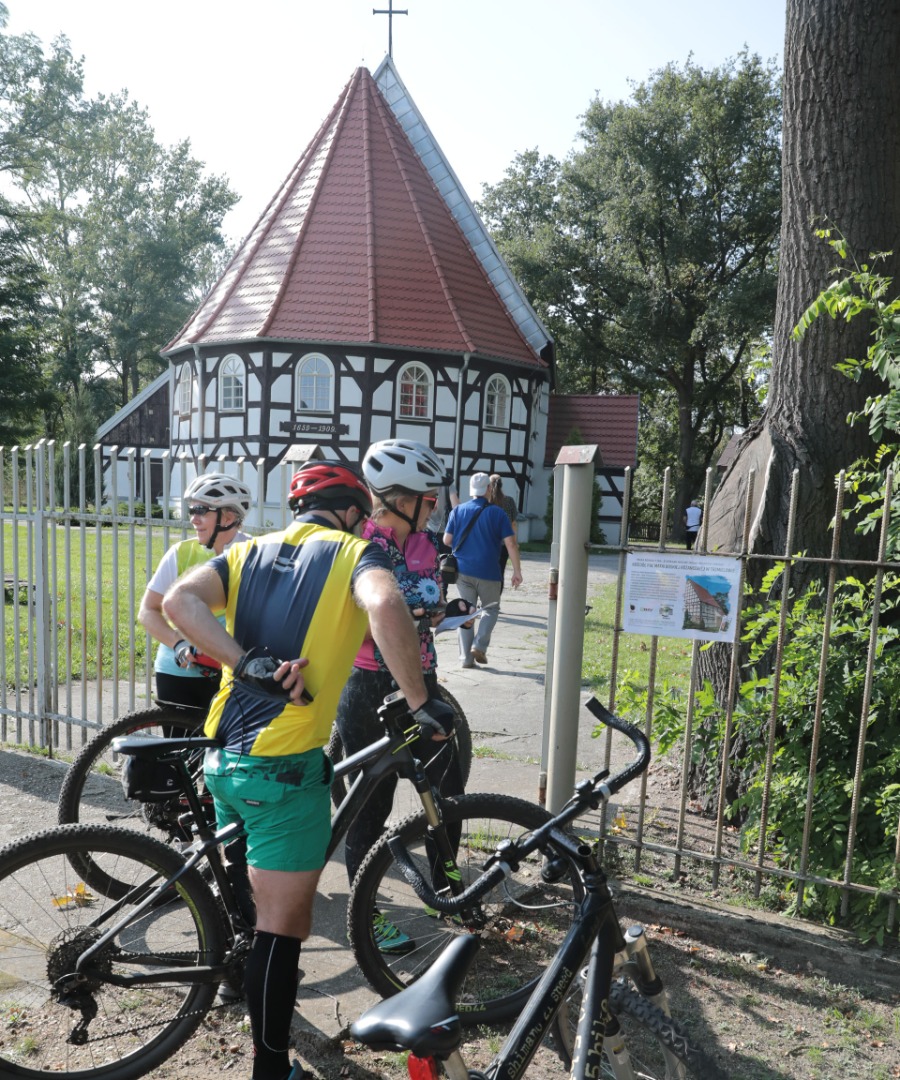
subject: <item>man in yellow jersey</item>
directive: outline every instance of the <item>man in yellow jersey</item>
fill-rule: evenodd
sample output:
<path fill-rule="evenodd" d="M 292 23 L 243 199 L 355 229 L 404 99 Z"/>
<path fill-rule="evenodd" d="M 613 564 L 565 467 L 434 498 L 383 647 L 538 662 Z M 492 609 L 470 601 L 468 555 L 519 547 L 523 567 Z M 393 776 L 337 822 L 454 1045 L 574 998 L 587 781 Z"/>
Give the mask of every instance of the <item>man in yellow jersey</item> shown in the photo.
<path fill-rule="evenodd" d="M 452 732 L 453 711 L 440 700 L 430 699 L 424 684 L 417 630 L 384 550 L 354 535 L 371 511 L 371 496 L 359 476 L 341 463 L 313 461 L 294 474 L 289 503 L 297 520 L 287 529 L 239 544 L 177 581 L 162 601 L 165 614 L 194 645 L 223 663 L 222 688 L 210 707 L 205 733 L 220 740 L 221 748 L 208 753 L 204 771 L 207 785 L 215 800 L 218 827 L 241 820 L 247 833 L 247 858 L 257 912 L 256 933 L 245 969 L 245 987 L 254 1045 L 253 1080 L 300 1080 L 305 1074 L 300 1062 L 289 1063 L 289 1034 L 295 1003 L 301 942 L 310 932 L 314 896 L 330 834 L 330 763 L 321 750 L 329 738 L 340 695 L 366 633 L 371 632 L 414 717 L 425 731 L 444 738 Z M 225 628 L 211 613 L 225 608 Z"/>

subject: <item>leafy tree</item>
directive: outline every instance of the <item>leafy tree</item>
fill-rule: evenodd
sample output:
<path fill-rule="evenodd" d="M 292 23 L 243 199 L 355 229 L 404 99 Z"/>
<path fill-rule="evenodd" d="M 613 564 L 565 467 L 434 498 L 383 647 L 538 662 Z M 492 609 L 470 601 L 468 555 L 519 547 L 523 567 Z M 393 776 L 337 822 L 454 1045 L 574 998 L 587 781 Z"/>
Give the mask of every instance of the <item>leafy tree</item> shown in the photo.
<path fill-rule="evenodd" d="M 210 254 L 225 247 L 220 228 L 224 215 L 237 200 L 222 177 L 204 177 L 202 164 L 191 155 L 188 141 L 166 149 L 156 142 L 146 113 L 124 95 L 97 100 L 91 142 L 90 195 L 82 215 L 84 244 L 101 341 L 102 367 L 119 379 L 123 405 L 162 370 L 166 363 L 157 352 L 183 323 L 194 307 L 193 287 L 205 271 Z"/>
<path fill-rule="evenodd" d="M 557 340 L 561 389 L 619 389 L 669 399 L 675 414 L 678 475 L 675 515 L 697 491 L 727 428 L 753 419 L 757 408 L 744 373 L 752 351 L 771 329 L 774 308 L 780 199 L 780 89 L 774 67 L 744 53 L 709 72 L 688 61 L 683 68 L 671 64 L 634 89 L 631 101 L 608 104 L 596 99 L 585 113 L 581 147 L 562 164 L 531 151 L 518 157 L 498 186 L 486 188 L 480 208 L 500 248 Z"/>
<path fill-rule="evenodd" d="M 29 223 L 23 215 L 12 210 L 5 200 L 0 200 L 0 446 L 18 442 L 36 429 L 35 419 L 45 404 L 47 393 L 43 377 L 39 344 L 39 330 L 43 316 L 41 299 L 43 282 L 37 265 L 22 256 L 21 247 Z"/>
<path fill-rule="evenodd" d="M 124 93 L 87 100 L 82 93 L 82 64 L 72 56 L 67 40 L 59 38 L 46 55 L 34 36 L 0 36 L 0 165 L 30 209 L 35 231 L 21 243 L 23 257 L 40 266 L 45 287 L 46 316 L 40 330 L 47 379 L 58 391 L 44 412 L 45 431 L 59 436 L 95 423 L 131 398 L 165 366 L 157 352 L 185 321 L 225 247 L 220 223 L 237 198 L 222 177 L 207 176 L 186 141 L 169 149 L 158 144 L 146 113 Z M 110 378 L 119 385 L 116 397 L 109 399 Z"/>

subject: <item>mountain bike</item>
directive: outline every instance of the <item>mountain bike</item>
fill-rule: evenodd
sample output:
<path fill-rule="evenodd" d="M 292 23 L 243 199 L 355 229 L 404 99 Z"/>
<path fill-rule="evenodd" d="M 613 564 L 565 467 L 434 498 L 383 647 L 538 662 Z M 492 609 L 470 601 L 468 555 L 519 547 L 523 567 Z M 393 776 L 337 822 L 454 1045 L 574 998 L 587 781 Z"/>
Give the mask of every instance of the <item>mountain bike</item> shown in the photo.
<path fill-rule="evenodd" d="M 408 1074 L 420 1080 L 445 1076 L 452 1080 L 513 1080 L 523 1075 L 542 1041 L 549 1035 L 574 1080 L 607 1076 L 622 1080 L 720 1080 L 722 1072 L 669 1015 L 667 993 L 656 971 L 641 927 L 621 930 L 596 848 L 566 831 L 584 811 L 599 806 L 647 768 L 650 758 L 649 744 L 641 732 L 591 699 L 586 705 L 597 719 L 630 737 L 639 752 L 636 759 L 612 779 L 605 770 L 580 784 L 566 807 L 527 836 L 502 842 L 484 861 L 481 874 L 459 895 L 452 897 L 436 893 L 407 847 L 402 828 L 385 840 L 415 897 L 409 904 L 419 912 L 424 906 L 454 920 L 506 882 L 536 850 L 549 853 L 551 875 L 556 861 L 576 867 L 584 891 L 568 932 L 527 1000 L 500 1051 L 484 1071 L 468 1070 L 460 1052 L 464 1019 L 457 999 L 484 941 L 473 935 L 458 935 L 413 986 L 381 1002 L 350 1026 L 352 1038 L 375 1049 L 409 1050 Z"/>
<path fill-rule="evenodd" d="M 240 992 L 243 964 L 252 936 L 252 915 L 241 908 L 234 868 L 221 855 L 240 839 L 240 828 L 214 829 L 207 820 L 191 770 L 197 753 L 218 745 L 210 739 L 127 736 L 114 745 L 116 752 L 176 771 L 195 839 L 179 851 L 147 834 L 108 825 L 66 825 L 20 839 L 0 851 L 0 1076 L 34 1078 L 53 1072 L 73 1080 L 133 1080 L 159 1066 L 187 1040 L 214 1003 L 217 987 L 224 982 Z M 340 769 L 359 773 L 333 819 L 332 854 L 354 816 L 363 809 L 371 789 L 392 772 L 411 778 L 423 803 L 423 835 L 438 867 L 434 886 L 451 891 L 461 888 L 453 869 L 457 850 L 469 851 L 491 836 L 493 842 L 534 830 L 550 817 L 537 806 L 505 796 L 468 795 L 446 800 L 433 790 L 408 747 L 404 724 L 410 717 L 401 695 L 392 695 L 379 712 L 386 732 L 380 740 L 341 763 Z M 524 893 L 532 901 L 545 899 L 549 912 L 571 914 L 570 897 L 577 883 L 561 875 L 545 886 L 523 859 L 521 878 L 507 886 L 503 902 Z M 370 980 L 387 955 L 376 947 L 377 908 L 369 913 L 369 953 L 359 960 Z M 539 963 L 530 958 L 503 993 L 524 993 L 540 974 Z M 488 1021 L 497 1002 L 489 997 L 470 1017 Z M 564 933 L 564 926 L 549 915 L 540 933 Z"/>

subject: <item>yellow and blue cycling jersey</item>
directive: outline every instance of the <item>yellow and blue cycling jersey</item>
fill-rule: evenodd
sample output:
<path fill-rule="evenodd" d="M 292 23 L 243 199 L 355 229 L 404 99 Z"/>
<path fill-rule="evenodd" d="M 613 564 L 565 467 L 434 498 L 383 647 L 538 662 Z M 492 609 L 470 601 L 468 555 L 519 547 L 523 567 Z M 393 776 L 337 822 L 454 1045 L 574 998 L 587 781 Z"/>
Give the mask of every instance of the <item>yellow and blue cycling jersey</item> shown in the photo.
<path fill-rule="evenodd" d="M 223 581 L 226 597 L 226 628 L 244 650 L 265 645 L 271 654 L 283 660 L 305 657 L 310 663 L 302 672 L 313 703 L 303 706 L 272 699 L 239 681 L 233 681 L 230 669 L 225 668 L 220 692 L 212 702 L 205 727 L 206 736 L 217 738 L 228 751 L 267 757 L 299 754 L 327 743 L 340 696 L 367 628 L 367 614 L 355 604 L 351 590 L 356 576 L 376 567 L 392 571 L 390 560 L 381 548 L 330 526 L 310 513 L 284 530 L 237 544 L 210 562 Z"/>

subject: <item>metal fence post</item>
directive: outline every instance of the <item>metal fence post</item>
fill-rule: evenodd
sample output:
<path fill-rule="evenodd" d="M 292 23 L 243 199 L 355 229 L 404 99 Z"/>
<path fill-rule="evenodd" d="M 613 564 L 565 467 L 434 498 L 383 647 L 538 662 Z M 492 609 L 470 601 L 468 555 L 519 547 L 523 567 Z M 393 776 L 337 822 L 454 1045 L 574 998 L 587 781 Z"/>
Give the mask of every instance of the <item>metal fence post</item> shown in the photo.
<path fill-rule="evenodd" d="M 561 449 L 556 463 L 564 466 L 566 474 L 563 487 L 557 629 L 554 651 L 549 740 L 547 791 L 547 809 L 556 813 L 572 794 L 576 767 L 580 700 L 581 696 L 585 608 L 593 489 L 595 481 L 594 464 L 598 448 L 594 446 L 568 446 Z"/>
<path fill-rule="evenodd" d="M 36 475 L 35 496 L 35 526 L 34 533 L 35 555 L 35 578 L 29 599 L 34 606 L 35 618 L 38 745 L 48 746 L 49 757 L 53 756 L 52 726 L 49 721 L 51 712 L 52 660 L 48 542 L 48 510 L 46 492 L 45 444 L 42 439 L 35 448 Z"/>
<path fill-rule="evenodd" d="M 547 631 L 541 764 L 539 779 L 538 801 L 542 805 L 546 804 L 551 716 L 551 698 L 554 679 L 554 653 L 556 637 L 560 539 L 562 524 L 562 498 L 566 472 L 562 465 L 555 465 L 553 476 L 553 527 L 548 578 L 548 616 Z"/>

